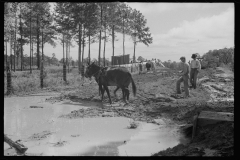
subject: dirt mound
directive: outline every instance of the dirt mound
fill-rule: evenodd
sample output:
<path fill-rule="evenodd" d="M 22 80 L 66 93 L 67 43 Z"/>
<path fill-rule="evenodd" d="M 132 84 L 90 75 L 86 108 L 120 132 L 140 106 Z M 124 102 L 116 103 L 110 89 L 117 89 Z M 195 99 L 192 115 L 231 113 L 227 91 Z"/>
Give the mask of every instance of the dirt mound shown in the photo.
<path fill-rule="evenodd" d="M 180 144 L 172 148 L 169 148 L 165 150 L 155 154 L 152 156 L 232 156 L 234 155 L 233 142 L 234 133 L 233 122 L 223 122 L 216 124 L 212 125 L 208 125 L 201 129 L 193 141 L 186 145 Z"/>
<path fill-rule="evenodd" d="M 114 107 L 108 108 L 110 107 L 100 108 L 90 108 L 75 110 L 68 114 L 62 115 L 58 117 L 61 118 L 67 118 L 71 119 L 78 118 L 84 118 L 103 117 L 125 117 L 140 121 L 154 122 L 153 121 L 152 115 L 146 116 L 149 112 L 140 109 L 136 107 L 126 106 L 126 104 L 123 108 L 123 106 L 118 107 Z"/>

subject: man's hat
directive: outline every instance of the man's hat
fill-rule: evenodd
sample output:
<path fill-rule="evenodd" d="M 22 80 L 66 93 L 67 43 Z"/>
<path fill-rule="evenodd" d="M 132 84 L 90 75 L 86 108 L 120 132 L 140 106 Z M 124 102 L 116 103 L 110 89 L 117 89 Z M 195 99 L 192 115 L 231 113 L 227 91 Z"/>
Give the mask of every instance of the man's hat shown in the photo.
<path fill-rule="evenodd" d="M 198 56 L 196 54 L 192 54 L 191 58 L 196 58 Z"/>
<path fill-rule="evenodd" d="M 183 56 L 179 58 L 181 59 L 179 60 L 183 59 L 187 59 Z"/>

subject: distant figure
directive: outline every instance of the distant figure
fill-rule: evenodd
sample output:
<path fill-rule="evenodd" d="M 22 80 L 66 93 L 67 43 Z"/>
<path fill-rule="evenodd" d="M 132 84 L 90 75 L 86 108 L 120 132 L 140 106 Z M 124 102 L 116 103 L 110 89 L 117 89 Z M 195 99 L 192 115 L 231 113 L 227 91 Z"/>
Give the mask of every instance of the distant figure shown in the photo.
<path fill-rule="evenodd" d="M 197 55 L 196 54 L 192 54 L 192 57 L 191 58 L 193 59 L 190 64 L 191 71 L 190 72 L 190 81 L 191 85 L 190 88 L 192 88 L 196 89 L 197 76 L 200 70 L 201 70 L 201 66 L 200 61 L 196 59 Z"/>
<path fill-rule="evenodd" d="M 186 58 L 185 57 L 181 57 L 180 60 L 181 60 L 180 67 L 181 71 L 180 72 L 180 76 L 181 76 L 177 81 L 176 87 L 177 93 L 177 94 L 181 94 L 180 86 L 181 82 L 184 82 L 184 88 L 185 94 L 185 98 L 189 97 L 188 81 L 189 77 L 189 66 L 186 62 Z"/>
<path fill-rule="evenodd" d="M 147 72 L 150 71 L 151 65 L 151 63 L 149 59 L 146 64 Z"/>
<path fill-rule="evenodd" d="M 151 62 L 151 67 L 154 74 L 156 73 L 155 67 L 156 67 L 153 59 Z"/>
<path fill-rule="evenodd" d="M 142 60 L 139 64 L 139 74 L 143 73 L 142 72 L 142 66 L 143 68 L 142 64 Z"/>

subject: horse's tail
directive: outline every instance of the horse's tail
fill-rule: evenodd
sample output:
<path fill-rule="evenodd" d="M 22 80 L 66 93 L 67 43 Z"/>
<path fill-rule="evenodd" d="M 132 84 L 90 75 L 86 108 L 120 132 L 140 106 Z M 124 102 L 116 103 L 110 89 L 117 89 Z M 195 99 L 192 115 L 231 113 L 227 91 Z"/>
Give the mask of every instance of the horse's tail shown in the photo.
<path fill-rule="evenodd" d="M 136 86 L 132 77 L 131 75 L 132 88 L 134 96 L 136 96 Z"/>

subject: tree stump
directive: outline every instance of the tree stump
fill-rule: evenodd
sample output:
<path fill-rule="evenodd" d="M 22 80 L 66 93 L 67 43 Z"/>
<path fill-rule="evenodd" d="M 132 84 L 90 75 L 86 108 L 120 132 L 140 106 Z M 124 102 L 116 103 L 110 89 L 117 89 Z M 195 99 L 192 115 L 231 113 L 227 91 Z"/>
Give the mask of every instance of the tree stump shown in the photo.
<path fill-rule="evenodd" d="M 13 141 L 4 134 L 4 142 L 8 143 L 11 147 L 15 148 L 19 153 L 25 153 L 28 148 L 21 144 L 17 142 L 15 142 Z"/>

